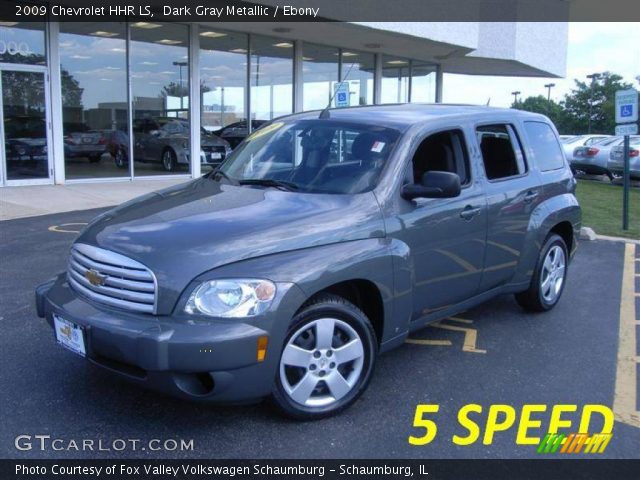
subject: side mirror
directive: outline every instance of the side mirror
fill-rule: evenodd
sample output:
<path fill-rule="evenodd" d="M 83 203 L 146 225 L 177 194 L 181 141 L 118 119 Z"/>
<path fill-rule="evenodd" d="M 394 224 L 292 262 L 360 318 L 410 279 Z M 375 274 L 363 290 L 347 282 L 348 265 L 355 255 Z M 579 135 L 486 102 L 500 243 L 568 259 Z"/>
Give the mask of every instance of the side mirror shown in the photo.
<path fill-rule="evenodd" d="M 408 200 L 412 200 L 416 198 L 450 198 L 457 197 L 460 193 L 461 189 L 459 176 L 455 173 L 442 171 L 429 171 L 424 173 L 421 184 L 408 184 L 403 186 L 401 193 L 402 197 Z"/>

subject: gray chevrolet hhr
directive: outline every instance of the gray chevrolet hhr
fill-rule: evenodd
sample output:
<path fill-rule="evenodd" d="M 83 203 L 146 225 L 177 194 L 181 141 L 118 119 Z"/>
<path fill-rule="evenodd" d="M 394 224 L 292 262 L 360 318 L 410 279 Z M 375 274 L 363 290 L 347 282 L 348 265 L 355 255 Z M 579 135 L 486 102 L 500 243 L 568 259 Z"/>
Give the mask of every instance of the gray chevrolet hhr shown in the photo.
<path fill-rule="evenodd" d="M 337 109 L 291 115 L 266 124 L 243 141 L 220 168 L 199 179 L 138 198 L 100 215 L 81 233 L 71 248 L 67 272 L 36 288 L 37 312 L 53 327 L 59 343 L 93 362 L 133 381 L 185 398 L 219 402 L 250 402 L 269 396 L 284 413 L 297 419 L 313 419 L 336 413 L 353 403 L 368 386 L 378 354 L 401 345 L 409 333 L 500 294 L 513 293 L 523 309 L 537 312 L 549 310 L 558 302 L 566 282 L 568 263 L 576 248 L 582 214 L 574 193 L 576 184 L 564 156 L 553 124 L 544 116 L 519 111 L 471 106 L 408 104 Z"/>

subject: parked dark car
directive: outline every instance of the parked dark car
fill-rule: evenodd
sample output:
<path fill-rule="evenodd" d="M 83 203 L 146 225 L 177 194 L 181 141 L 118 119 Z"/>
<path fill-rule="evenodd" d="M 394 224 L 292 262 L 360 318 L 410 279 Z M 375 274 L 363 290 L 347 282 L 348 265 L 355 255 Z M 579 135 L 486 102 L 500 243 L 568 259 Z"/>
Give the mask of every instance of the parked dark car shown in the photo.
<path fill-rule="evenodd" d="M 82 231 L 72 247 L 67 271 L 36 289 L 37 312 L 52 326 L 61 344 L 129 380 L 185 398 L 214 402 L 250 402 L 269 396 L 284 413 L 298 419 L 315 419 L 335 413 L 352 404 L 368 386 L 378 354 L 403 344 L 409 333 L 501 294 L 513 294 L 524 309 L 540 313 L 556 306 L 566 284 L 568 264 L 576 249 L 582 214 L 574 193 L 576 185 L 552 124 L 545 116 L 521 111 L 467 106 L 409 104 L 337 109 L 291 115 L 262 127 L 246 139 L 220 168 L 201 178 L 138 198 L 100 215 Z"/>
<path fill-rule="evenodd" d="M 166 171 L 173 171 L 180 165 L 188 165 L 190 156 L 189 149 L 190 131 L 188 121 L 182 119 L 169 117 L 158 117 L 138 119 L 134 120 L 134 157 L 136 161 L 147 162 L 160 162 Z M 201 145 L 200 160 L 201 164 L 216 167 L 222 163 L 231 150 L 229 143 L 215 135 L 201 129 Z"/>
<path fill-rule="evenodd" d="M 232 149 L 235 149 L 249 134 L 246 121 L 238 121 L 230 124 L 218 130 L 215 130 L 213 133 L 227 141 L 230 145 Z M 253 132 L 268 122 L 265 120 L 252 120 L 251 123 L 252 130 Z"/>
<path fill-rule="evenodd" d="M 7 164 L 11 168 L 26 169 L 46 172 L 48 163 L 48 153 L 45 120 L 40 117 L 32 116 L 17 116 L 13 115 L 5 119 L 4 123 L 5 143 L 5 152 Z"/>
<path fill-rule="evenodd" d="M 104 139 L 106 145 L 105 150 L 111 157 L 118 168 L 127 168 L 129 159 L 128 153 L 129 149 L 129 137 L 123 130 L 101 130 L 100 132 Z"/>

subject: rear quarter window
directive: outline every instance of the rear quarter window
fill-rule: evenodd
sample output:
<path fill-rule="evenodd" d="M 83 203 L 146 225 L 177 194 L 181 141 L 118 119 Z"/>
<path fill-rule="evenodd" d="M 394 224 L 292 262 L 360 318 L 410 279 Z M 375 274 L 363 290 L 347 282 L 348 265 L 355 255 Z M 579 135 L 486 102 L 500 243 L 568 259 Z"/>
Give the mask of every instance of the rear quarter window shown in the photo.
<path fill-rule="evenodd" d="M 559 169 L 564 166 L 564 156 L 557 139 L 551 127 L 547 123 L 532 121 L 525 121 L 524 126 L 529 142 L 534 159 L 541 171 L 547 171 Z"/>

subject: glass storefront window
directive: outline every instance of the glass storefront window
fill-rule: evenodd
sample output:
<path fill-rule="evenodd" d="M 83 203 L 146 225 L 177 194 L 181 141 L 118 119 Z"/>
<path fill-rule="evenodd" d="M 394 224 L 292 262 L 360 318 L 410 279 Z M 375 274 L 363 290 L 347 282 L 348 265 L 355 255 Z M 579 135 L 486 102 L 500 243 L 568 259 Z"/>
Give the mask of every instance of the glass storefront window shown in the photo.
<path fill-rule="evenodd" d="M 129 151 L 126 60 L 126 27 L 124 23 L 92 23 L 60 22 L 59 48 L 61 63 L 61 78 L 63 121 L 63 133 L 66 179 L 129 176 Z"/>
<path fill-rule="evenodd" d="M 0 22 L 0 63 L 12 63 L 38 65 L 46 65 L 45 34 L 45 26 L 44 22 L 3 22 Z"/>
<path fill-rule="evenodd" d="M 247 62 L 248 36 L 244 34 L 225 32 L 210 28 L 201 26 L 199 31 L 200 43 L 199 61 L 200 65 L 201 89 L 201 117 L 202 127 L 209 132 L 217 132 L 221 129 L 230 125 L 244 122 L 246 118 L 246 104 Z"/>
<path fill-rule="evenodd" d="M 408 59 L 386 56 L 382 56 L 382 62 L 381 103 L 405 103 L 409 101 L 409 80 L 410 62 Z"/>
<path fill-rule="evenodd" d="M 258 125 L 263 121 L 270 120 L 276 117 L 292 113 L 293 109 L 293 41 L 254 35 L 251 40 L 251 69 L 250 73 L 251 89 L 251 118 Z"/>
<path fill-rule="evenodd" d="M 186 25 L 144 22 L 131 23 L 130 65 L 133 112 L 134 175 L 139 176 L 188 172 L 190 168 L 189 83 L 189 30 Z"/>
<path fill-rule="evenodd" d="M 373 104 L 374 90 L 375 55 L 371 53 L 359 52 L 351 50 L 342 50 L 342 81 L 348 81 L 350 85 L 350 100 L 349 105 L 352 106 Z"/>
<path fill-rule="evenodd" d="M 435 102 L 436 84 L 436 66 L 432 64 L 416 61 L 412 61 L 411 66 L 411 103 L 431 103 Z"/>
<path fill-rule="evenodd" d="M 337 48 L 329 47 L 306 43 L 303 43 L 303 64 L 302 68 L 303 86 L 303 110 L 308 110 L 323 109 L 328 105 L 333 93 L 334 85 L 338 80 L 338 58 L 339 52 Z"/>

